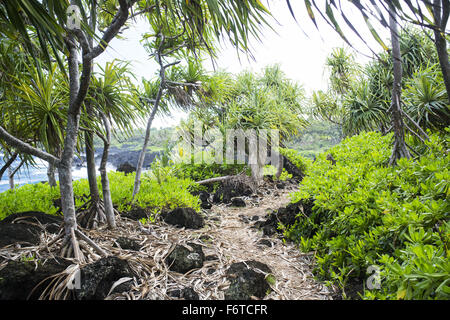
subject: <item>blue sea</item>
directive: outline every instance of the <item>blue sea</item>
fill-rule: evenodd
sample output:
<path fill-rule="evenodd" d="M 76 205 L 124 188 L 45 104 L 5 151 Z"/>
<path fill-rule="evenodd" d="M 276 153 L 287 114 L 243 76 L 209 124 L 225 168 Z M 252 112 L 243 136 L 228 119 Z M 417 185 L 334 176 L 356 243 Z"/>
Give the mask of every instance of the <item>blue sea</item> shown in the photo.
<path fill-rule="evenodd" d="M 22 186 L 26 184 L 33 184 L 48 180 L 47 175 L 47 163 L 39 159 L 35 159 L 36 163 L 36 166 L 31 167 L 22 167 L 14 176 L 15 188 Z M 74 165 L 72 172 L 73 180 L 75 180 L 87 178 L 87 169 L 85 166 L 81 167 L 75 167 Z M 7 170 L 0 181 L 0 193 L 5 191 L 9 189 L 8 170 Z M 115 167 L 108 163 L 107 167 L 107 171 L 115 170 Z M 0 169 L 4 163 L 2 154 L 0 154 Z M 20 160 L 16 160 L 12 166 L 14 168 L 20 164 Z M 58 176 L 56 171 L 56 178 L 58 181 Z"/>

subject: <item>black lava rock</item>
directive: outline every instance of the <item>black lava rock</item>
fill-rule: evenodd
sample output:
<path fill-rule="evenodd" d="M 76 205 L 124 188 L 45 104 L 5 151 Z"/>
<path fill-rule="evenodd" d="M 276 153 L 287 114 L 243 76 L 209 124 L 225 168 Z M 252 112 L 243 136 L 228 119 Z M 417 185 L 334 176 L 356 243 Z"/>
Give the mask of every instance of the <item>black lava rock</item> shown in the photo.
<path fill-rule="evenodd" d="M 246 207 L 246 203 L 245 202 L 242 198 L 238 197 L 236 197 L 231 199 L 231 206 L 236 207 Z"/>
<path fill-rule="evenodd" d="M 63 221 L 62 217 L 53 215 L 47 214 L 43 212 L 33 211 L 24 212 L 16 213 L 9 215 L 0 221 L 0 225 L 25 222 L 29 224 L 33 224 L 37 226 L 42 225 L 47 232 L 51 233 L 55 233 L 59 232 L 61 225 Z"/>
<path fill-rule="evenodd" d="M 136 171 L 136 166 L 131 165 L 129 162 L 126 162 L 121 164 L 117 167 L 116 171 L 121 172 L 125 172 L 123 173 L 128 174 Z"/>
<path fill-rule="evenodd" d="M 235 263 L 230 266 L 226 273 L 228 278 L 231 282 L 230 287 L 225 292 L 225 300 L 250 300 L 252 296 L 254 296 L 262 299 L 270 289 L 270 287 L 263 272 L 262 274 L 259 270 L 266 273 L 271 273 L 270 267 L 260 262 L 252 260 L 243 262 Z"/>
<path fill-rule="evenodd" d="M 193 249 L 190 249 L 185 246 L 181 245 L 177 245 L 172 251 L 165 259 L 165 263 L 168 265 L 170 270 L 181 273 L 185 273 L 193 269 L 200 268 L 202 267 L 205 260 L 205 256 L 201 246 L 197 244 L 191 243 L 186 244 Z"/>
<path fill-rule="evenodd" d="M 174 225 L 178 227 L 183 227 L 191 229 L 201 229 L 204 225 L 204 221 L 203 217 L 199 214 L 192 208 L 178 208 L 169 212 L 165 212 L 161 214 L 162 219 L 167 223 Z"/>
<path fill-rule="evenodd" d="M 303 179 L 304 175 L 304 173 L 287 158 L 284 155 L 283 157 L 283 165 L 287 172 L 292 175 L 292 177 L 299 181 L 300 181 Z"/>
<path fill-rule="evenodd" d="M 285 207 L 280 208 L 276 211 L 270 214 L 269 215 L 266 221 L 260 222 L 255 223 L 255 227 L 262 228 L 264 236 L 269 236 L 274 234 L 279 231 L 278 228 L 278 223 L 281 223 L 286 226 L 291 226 L 296 222 L 297 216 L 301 211 L 308 217 L 312 212 L 312 208 L 314 204 L 312 200 L 302 201 L 304 200 L 298 202 L 289 204 Z"/>
<path fill-rule="evenodd" d="M 113 256 L 108 256 L 110 257 L 103 258 L 91 264 L 89 264 L 81 268 L 80 275 L 81 289 L 76 289 L 75 291 L 77 300 L 102 300 L 106 298 L 114 283 L 118 280 L 125 277 L 133 278 L 135 276 L 128 264 L 128 262 Z M 132 280 L 124 283 L 114 289 L 113 293 L 126 291 L 130 290 L 132 286 Z"/>
<path fill-rule="evenodd" d="M 0 248 L 9 245 L 14 244 L 18 244 L 28 246 L 38 245 L 40 242 L 40 234 L 43 230 L 38 226 L 21 223 L 13 223 L 11 224 L 4 224 L 0 225 Z"/>
<path fill-rule="evenodd" d="M 55 260 L 39 261 L 37 263 L 37 268 L 35 261 L 10 261 L 0 272 L 0 300 L 37 300 L 51 281 L 51 279 L 41 282 L 49 277 L 64 271 L 73 262 L 63 259 L 53 259 Z"/>
<path fill-rule="evenodd" d="M 141 249 L 141 245 L 134 240 L 129 238 L 124 237 L 120 237 L 116 239 L 116 242 L 120 248 L 127 250 L 131 250 L 138 251 Z"/>
<path fill-rule="evenodd" d="M 135 206 L 130 211 L 121 213 L 121 216 L 129 219 L 137 221 L 144 218 L 148 218 L 149 215 L 148 214 L 147 210 L 144 208 L 139 207 Z"/>

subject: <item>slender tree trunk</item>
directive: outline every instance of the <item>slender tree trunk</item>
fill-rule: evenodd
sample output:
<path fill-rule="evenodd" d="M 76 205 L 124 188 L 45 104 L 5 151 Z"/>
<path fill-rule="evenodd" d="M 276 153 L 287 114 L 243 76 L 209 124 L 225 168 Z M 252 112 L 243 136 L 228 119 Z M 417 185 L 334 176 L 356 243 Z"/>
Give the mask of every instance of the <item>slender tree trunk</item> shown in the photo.
<path fill-rule="evenodd" d="M 50 162 L 48 164 L 47 172 L 48 182 L 51 187 L 55 187 L 57 186 L 56 177 L 55 179 L 56 168 L 54 164 Z"/>
<path fill-rule="evenodd" d="M 77 228 L 76 217 L 72 179 L 72 164 L 79 126 L 80 112 L 80 106 L 75 105 L 79 93 L 80 85 L 78 59 L 78 50 L 75 45 L 73 36 L 69 36 L 72 43 L 69 47 L 69 55 L 68 59 L 69 73 L 69 83 L 70 91 L 69 106 L 64 146 L 61 159 L 58 165 L 58 169 L 60 185 L 61 205 L 64 216 L 64 223 L 66 239 L 73 237 L 73 233 Z"/>
<path fill-rule="evenodd" d="M 8 172 L 9 186 L 10 190 L 13 190 L 15 186 L 14 179 L 14 175 L 13 170 L 11 166 L 8 167 Z"/>
<path fill-rule="evenodd" d="M 392 44 L 392 53 L 394 73 L 394 80 L 392 92 L 391 113 L 391 120 L 394 133 L 394 142 L 393 151 L 389 161 L 390 165 L 395 165 L 397 160 L 403 157 L 410 158 L 410 155 L 405 142 L 404 126 L 402 118 L 401 107 L 400 103 L 401 99 L 402 64 L 396 16 L 396 10 L 393 4 L 391 2 L 389 5 L 390 10 L 389 14 L 390 18 L 390 28 Z"/>
<path fill-rule="evenodd" d="M 448 20 L 448 11 L 450 10 L 450 6 L 447 0 L 439 1 L 441 0 L 434 0 L 433 7 L 433 14 L 436 24 L 440 30 L 434 29 L 435 45 L 437 50 L 440 66 L 443 74 L 443 78 L 447 93 L 449 102 L 450 104 L 450 66 L 449 57 L 447 49 L 447 41 L 445 38 L 444 34 Z"/>
<path fill-rule="evenodd" d="M 141 176 L 145 158 L 146 152 L 148 145 L 150 136 L 151 126 L 159 106 L 159 102 L 162 94 L 162 87 L 160 87 L 157 98 L 154 104 L 153 109 L 147 123 L 146 132 L 145 134 L 143 146 L 140 153 L 136 169 L 136 173 L 132 199 L 134 199 L 140 189 L 141 180 Z"/>
<path fill-rule="evenodd" d="M 110 144 L 111 136 L 111 128 L 110 123 L 108 119 L 105 114 L 101 113 L 105 128 L 106 132 L 106 138 L 104 142 L 104 147 L 100 166 L 100 170 L 102 186 L 103 196 L 103 200 L 105 208 L 105 213 L 108 225 L 109 228 L 114 229 L 116 226 L 114 211 L 111 195 L 109 184 L 109 180 L 107 175 L 106 166 L 109 153 Z"/>
<path fill-rule="evenodd" d="M 276 178 L 279 179 L 282 173 L 282 172 L 284 165 L 284 158 L 282 154 L 281 156 L 281 153 L 278 154 L 279 158 L 278 165 L 277 167 Z"/>
<path fill-rule="evenodd" d="M 5 171 L 10 167 L 17 157 L 18 155 L 18 153 L 14 153 L 5 163 L 1 169 L 0 170 L 0 180 L 1 180 Z"/>
<path fill-rule="evenodd" d="M 87 173 L 90 193 L 90 197 L 93 202 L 98 202 L 100 199 L 99 188 L 98 190 L 97 179 L 95 161 L 95 150 L 93 144 L 94 138 L 92 132 L 87 131 L 84 133 L 85 137 L 85 149 L 86 155 Z"/>

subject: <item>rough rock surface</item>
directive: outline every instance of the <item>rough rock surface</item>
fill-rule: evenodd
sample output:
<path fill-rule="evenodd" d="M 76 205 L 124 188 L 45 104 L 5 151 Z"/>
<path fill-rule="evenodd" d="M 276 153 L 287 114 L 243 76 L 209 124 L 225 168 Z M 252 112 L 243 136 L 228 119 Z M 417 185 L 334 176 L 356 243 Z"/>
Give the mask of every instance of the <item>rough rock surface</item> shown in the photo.
<path fill-rule="evenodd" d="M 205 260 L 205 256 L 201 246 L 197 244 L 193 243 L 187 243 L 188 246 L 192 248 L 192 249 L 186 247 L 182 245 L 177 244 L 170 254 L 166 257 L 165 262 L 169 267 L 170 270 L 181 273 L 185 273 L 193 269 L 200 268 L 202 267 Z"/>
<path fill-rule="evenodd" d="M 25 212 L 15 213 L 6 217 L 0 221 L 0 225 L 15 223 L 24 222 L 38 226 L 42 225 L 48 233 L 56 233 L 60 231 L 60 226 L 63 221 L 62 217 L 53 215 L 50 215 L 43 212 L 33 211 L 29 211 Z"/>
<path fill-rule="evenodd" d="M 244 200 L 240 197 L 236 197 L 231 199 L 231 206 L 236 207 L 246 207 L 246 204 Z"/>
<path fill-rule="evenodd" d="M 235 263 L 230 266 L 226 273 L 228 278 L 231 282 L 230 286 L 225 292 L 225 300 L 248 300 L 252 297 L 264 298 L 270 289 L 270 287 L 267 281 L 264 273 L 271 273 L 271 269 L 266 265 L 260 262 L 252 260 L 243 262 Z"/>
<path fill-rule="evenodd" d="M 124 237 L 119 237 L 121 238 L 117 238 L 116 241 L 117 245 L 121 248 L 126 250 L 130 250 L 139 251 L 142 247 L 138 242 L 133 239 L 128 238 Z"/>
<path fill-rule="evenodd" d="M 37 268 L 35 261 L 10 261 L 0 272 L 0 300 L 37 300 L 51 280 L 45 281 L 33 291 L 34 288 L 42 281 L 51 276 L 59 273 L 66 269 L 72 262 L 62 259 L 42 261 L 37 261 Z"/>
<path fill-rule="evenodd" d="M 123 173 L 128 174 L 136 171 L 136 166 L 131 165 L 129 162 L 126 162 L 121 164 L 117 167 L 116 171 L 121 172 L 125 172 Z"/>
<path fill-rule="evenodd" d="M 146 209 L 141 207 L 135 206 L 130 211 L 121 213 L 121 216 L 129 219 L 137 221 L 144 218 L 148 218 L 148 213 Z"/>
<path fill-rule="evenodd" d="M 283 157 L 283 165 L 287 172 L 292 175 L 295 179 L 299 180 L 299 181 L 303 179 L 304 175 L 304 173 L 287 158 L 284 155 Z"/>
<path fill-rule="evenodd" d="M 166 223 L 174 225 L 178 227 L 183 227 L 191 229 L 201 229 L 204 225 L 204 221 L 203 217 L 199 214 L 192 208 L 178 208 L 174 210 L 169 212 L 163 212 L 161 215 L 162 218 Z"/>
<path fill-rule="evenodd" d="M 295 223 L 297 215 L 301 212 L 307 216 L 311 215 L 311 211 L 313 206 L 313 201 L 299 201 L 301 202 L 291 203 L 284 207 L 280 208 L 276 211 L 268 215 L 267 221 L 258 221 L 255 223 L 255 227 L 262 228 L 264 235 L 269 236 L 275 234 L 278 230 L 278 223 L 282 223 L 283 225 L 288 226 L 292 225 Z"/>
<path fill-rule="evenodd" d="M 108 256 L 110 257 L 102 258 L 95 262 L 87 265 L 81 268 L 80 275 L 81 289 L 74 290 L 77 300 L 102 300 L 106 298 L 114 283 L 118 280 L 125 277 L 133 278 L 135 276 L 129 266 L 127 261 L 113 256 Z M 131 280 L 116 287 L 113 292 L 116 293 L 130 290 L 132 284 Z"/>

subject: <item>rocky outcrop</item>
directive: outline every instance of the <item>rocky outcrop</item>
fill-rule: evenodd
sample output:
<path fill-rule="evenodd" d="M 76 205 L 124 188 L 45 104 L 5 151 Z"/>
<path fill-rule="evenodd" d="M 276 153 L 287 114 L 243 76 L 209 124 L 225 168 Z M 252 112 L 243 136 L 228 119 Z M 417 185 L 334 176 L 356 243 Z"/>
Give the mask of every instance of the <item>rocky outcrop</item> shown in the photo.
<path fill-rule="evenodd" d="M 59 231 L 59 227 L 62 222 L 61 217 L 53 216 L 40 212 L 29 211 L 31 212 L 26 212 L 11 214 L 0 222 L 0 248 L 8 245 L 15 244 L 26 246 L 38 245 L 40 241 L 40 234 L 45 231 L 51 233 L 56 233 Z"/>
<path fill-rule="evenodd" d="M 121 172 L 125 172 L 123 173 L 128 174 L 136 171 L 136 166 L 131 165 L 129 162 L 126 162 L 121 164 L 117 167 L 116 171 Z"/>
<path fill-rule="evenodd" d="M 118 237 L 115 242 L 114 247 L 120 247 L 121 249 L 128 250 L 138 251 L 143 247 L 135 240 L 130 238 L 122 237 Z"/>
<path fill-rule="evenodd" d="M 161 215 L 162 219 L 167 223 L 179 227 L 184 227 L 190 229 L 201 229 L 204 225 L 204 221 L 203 217 L 192 208 L 178 208 L 174 210 L 169 212 L 163 212 Z"/>
<path fill-rule="evenodd" d="M 110 152 L 109 160 L 107 161 L 117 168 L 119 168 L 122 164 L 127 163 L 136 168 L 139 159 L 140 151 L 125 150 L 127 151 Z M 145 168 L 149 167 L 154 160 L 161 152 L 147 152 L 145 158 L 143 166 Z"/>
<path fill-rule="evenodd" d="M 121 279 L 128 278 L 128 280 L 119 285 L 114 288 L 111 293 L 119 293 L 130 290 L 133 283 L 132 279 L 135 276 L 130 267 L 127 261 L 113 256 L 110 256 L 96 261 L 81 268 L 80 273 L 80 289 L 75 289 L 75 296 L 77 300 L 102 300 L 106 298 L 111 290 L 115 282 Z"/>
<path fill-rule="evenodd" d="M 10 261 L 4 268 L 0 270 L 0 300 L 37 300 L 44 290 L 49 284 L 52 279 L 44 280 L 65 270 L 72 262 L 62 259 L 53 259 L 55 260 L 39 261 Z"/>
<path fill-rule="evenodd" d="M 188 242 L 186 246 L 178 244 L 168 255 L 165 260 L 166 265 L 168 266 L 170 270 L 181 273 L 185 273 L 193 269 L 200 268 L 202 267 L 205 260 L 205 256 L 201 246 L 197 244 Z"/>
<path fill-rule="evenodd" d="M 266 279 L 266 274 L 271 274 L 271 269 L 266 265 L 260 262 L 252 260 L 241 262 L 232 264 L 226 272 L 227 278 L 231 283 L 229 287 L 225 292 L 225 300 L 250 300 L 253 296 L 261 299 L 264 298 L 270 289 L 270 286 Z"/>
<path fill-rule="evenodd" d="M 257 221 L 254 226 L 263 230 L 263 234 L 267 236 L 273 235 L 279 231 L 278 228 L 279 222 L 285 226 L 291 226 L 296 222 L 297 216 L 301 213 L 306 216 L 310 216 L 312 212 L 312 208 L 314 204 L 312 200 L 307 201 L 301 201 L 289 204 L 285 207 L 280 208 L 274 212 L 270 213 L 265 221 Z"/>

